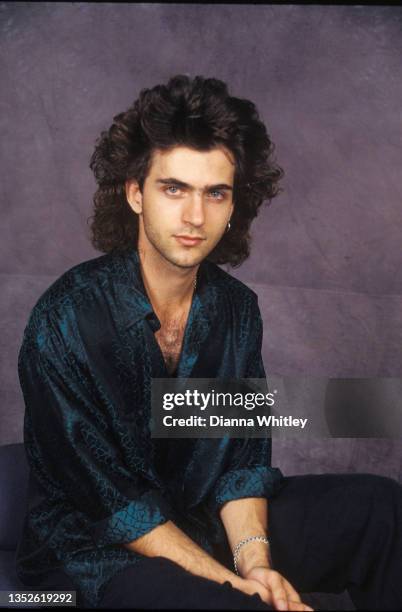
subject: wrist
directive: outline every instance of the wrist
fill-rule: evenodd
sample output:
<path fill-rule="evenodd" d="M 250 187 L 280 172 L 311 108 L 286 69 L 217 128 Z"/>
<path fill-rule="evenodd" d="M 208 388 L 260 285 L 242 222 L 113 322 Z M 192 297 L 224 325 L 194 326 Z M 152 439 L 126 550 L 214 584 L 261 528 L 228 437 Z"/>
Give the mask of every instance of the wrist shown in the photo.
<path fill-rule="evenodd" d="M 237 560 L 237 568 L 240 576 L 244 577 L 255 567 L 263 567 L 272 568 L 272 561 L 268 543 L 258 541 L 254 541 L 246 544 L 240 551 Z"/>

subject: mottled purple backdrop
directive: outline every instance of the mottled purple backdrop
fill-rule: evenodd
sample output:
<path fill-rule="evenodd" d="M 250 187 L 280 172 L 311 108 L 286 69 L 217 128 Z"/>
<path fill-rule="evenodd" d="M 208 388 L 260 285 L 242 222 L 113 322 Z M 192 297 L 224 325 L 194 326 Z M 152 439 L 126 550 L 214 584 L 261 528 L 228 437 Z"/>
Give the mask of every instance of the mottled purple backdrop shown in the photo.
<path fill-rule="evenodd" d="M 128 108 L 141 89 L 165 81 L 176 72 L 216 77 L 227 81 L 233 94 L 254 100 L 276 146 L 276 158 L 286 171 L 282 194 L 261 212 L 253 227 L 254 245 L 252 255 L 242 267 L 229 271 L 258 292 L 264 320 L 264 359 L 267 373 L 291 376 L 402 377 L 402 201 L 401 109 L 402 97 L 402 11 L 399 7 L 339 6 L 201 5 L 46 3 L 2 3 L 0 7 L 1 201 L 1 444 L 22 441 L 23 402 L 17 376 L 17 355 L 28 314 L 40 294 L 67 268 L 100 254 L 90 246 L 86 221 L 90 214 L 95 183 L 88 164 L 97 135 L 110 125 L 113 115 Z M 402 440 L 335 439 L 310 441 L 276 441 L 273 460 L 285 473 L 371 471 L 402 479 L 401 460 Z M 305 402 L 322 400 L 305 396 Z"/>

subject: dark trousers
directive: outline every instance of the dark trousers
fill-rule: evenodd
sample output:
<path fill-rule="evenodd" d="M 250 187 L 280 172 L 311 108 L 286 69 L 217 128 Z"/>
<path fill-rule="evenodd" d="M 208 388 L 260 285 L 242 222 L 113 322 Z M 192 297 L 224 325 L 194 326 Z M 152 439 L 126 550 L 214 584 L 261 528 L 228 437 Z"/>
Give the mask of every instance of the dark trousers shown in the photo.
<path fill-rule="evenodd" d="M 369 474 L 322 474 L 286 477 L 284 486 L 277 496 L 268 500 L 268 534 L 270 539 L 273 568 L 283 575 L 300 594 L 318 592 L 340 593 L 346 589 L 357 609 L 384 610 L 402 610 L 402 486 L 391 478 Z M 126 568 L 112 578 L 100 603 L 100 608 L 130 607 L 136 609 L 199 609 L 274 610 L 264 603 L 257 594 L 251 596 L 234 589 L 228 581 L 223 585 L 187 572 L 179 565 L 163 557 L 145 558 L 134 567 Z M 214 557 L 233 571 L 233 559 L 229 548 L 226 544 L 215 549 Z M 308 598 L 302 598 L 302 602 L 309 603 Z"/>

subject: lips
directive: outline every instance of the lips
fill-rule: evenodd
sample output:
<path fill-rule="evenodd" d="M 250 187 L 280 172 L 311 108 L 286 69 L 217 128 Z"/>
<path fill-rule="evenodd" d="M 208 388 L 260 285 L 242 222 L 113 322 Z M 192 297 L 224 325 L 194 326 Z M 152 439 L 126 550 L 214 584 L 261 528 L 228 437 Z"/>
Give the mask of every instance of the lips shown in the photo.
<path fill-rule="evenodd" d="M 179 236 L 175 236 L 176 239 L 182 244 L 188 246 L 192 246 L 200 244 L 203 239 L 198 237 Z"/>

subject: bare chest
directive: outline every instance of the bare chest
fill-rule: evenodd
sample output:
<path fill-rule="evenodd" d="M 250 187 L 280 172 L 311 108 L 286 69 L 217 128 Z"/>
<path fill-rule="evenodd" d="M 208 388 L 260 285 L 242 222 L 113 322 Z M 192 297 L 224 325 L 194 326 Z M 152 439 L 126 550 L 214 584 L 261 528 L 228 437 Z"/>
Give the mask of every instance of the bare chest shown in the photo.
<path fill-rule="evenodd" d="M 186 320 L 180 316 L 161 320 L 161 328 L 155 333 L 155 337 L 158 343 L 164 358 L 165 363 L 169 374 L 173 373 L 177 366 L 180 358 L 182 347 L 186 323 Z"/>

